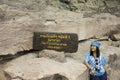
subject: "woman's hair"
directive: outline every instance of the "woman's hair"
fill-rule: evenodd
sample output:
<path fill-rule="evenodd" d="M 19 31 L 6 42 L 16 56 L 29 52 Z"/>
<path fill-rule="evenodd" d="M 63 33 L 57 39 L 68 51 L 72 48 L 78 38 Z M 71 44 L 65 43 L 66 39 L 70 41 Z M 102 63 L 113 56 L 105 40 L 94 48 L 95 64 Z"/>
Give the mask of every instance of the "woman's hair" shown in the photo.
<path fill-rule="evenodd" d="M 96 47 L 96 54 L 98 58 L 100 56 L 100 51 L 98 47 Z M 93 56 L 93 52 L 90 47 L 90 55 Z M 90 46 L 91 47 L 91 46 Z"/>

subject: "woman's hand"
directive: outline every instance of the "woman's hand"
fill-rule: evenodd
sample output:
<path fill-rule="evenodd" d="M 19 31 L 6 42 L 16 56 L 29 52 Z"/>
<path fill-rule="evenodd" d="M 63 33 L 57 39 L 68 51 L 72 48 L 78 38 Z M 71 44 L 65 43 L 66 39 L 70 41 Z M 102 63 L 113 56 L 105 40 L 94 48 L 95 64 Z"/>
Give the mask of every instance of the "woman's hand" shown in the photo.
<path fill-rule="evenodd" d="M 90 73 L 91 75 L 95 75 L 95 73 L 94 69 L 90 69 Z"/>

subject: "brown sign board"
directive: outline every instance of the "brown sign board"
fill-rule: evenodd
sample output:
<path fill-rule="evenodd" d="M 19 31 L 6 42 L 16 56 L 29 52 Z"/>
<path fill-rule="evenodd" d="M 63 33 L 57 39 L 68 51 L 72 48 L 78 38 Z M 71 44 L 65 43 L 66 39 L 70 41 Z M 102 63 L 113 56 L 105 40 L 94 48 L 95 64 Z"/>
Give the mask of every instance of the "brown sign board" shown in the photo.
<path fill-rule="evenodd" d="M 51 50 L 62 51 L 72 53 L 77 51 L 78 47 L 78 38 L 77 34 L 73 33 L 57 33 L 43 32 L 34 32 L 33 41 L 33 49 L 36 50 L 40 50 L 47 49 Z"/>

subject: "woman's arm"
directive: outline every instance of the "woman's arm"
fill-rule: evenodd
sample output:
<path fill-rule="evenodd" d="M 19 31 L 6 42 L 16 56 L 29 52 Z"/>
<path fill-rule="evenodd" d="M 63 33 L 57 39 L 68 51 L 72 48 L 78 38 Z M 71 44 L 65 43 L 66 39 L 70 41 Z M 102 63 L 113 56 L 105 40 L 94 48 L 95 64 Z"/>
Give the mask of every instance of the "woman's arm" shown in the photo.
<path fill-rule="evenodd" d="M 89 63 L 84 61 L 84 63 L 88 69 L 91 69 L 89 70 L 93 69 L 89 64 Z"/>
<path fill-rule="evenodd" d="M 89 63 L 84 61 L 84 63 L 88 69 L 89 69 L 91 74 L 94 75 L 94 73 L 95 73 L 93 68 L 89 65 Z"/>

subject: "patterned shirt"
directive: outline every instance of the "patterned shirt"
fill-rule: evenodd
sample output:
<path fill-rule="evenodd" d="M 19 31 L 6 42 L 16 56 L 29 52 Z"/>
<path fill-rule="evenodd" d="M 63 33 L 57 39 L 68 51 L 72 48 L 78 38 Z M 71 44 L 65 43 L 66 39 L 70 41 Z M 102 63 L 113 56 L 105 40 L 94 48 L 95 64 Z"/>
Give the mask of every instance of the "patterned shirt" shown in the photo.
<path fill-rule="evenodd" d="M 89 51 L 86 55 L 85 60 L 84 61 L 89 63 L 90 66 L 94 69 L 96 77 L 97 76 L 99 76 L 104 74 L 105 72 L 104 66 L 108 63 L 107 62 L 104 56 L 101 54 L 100 55 L 98 58 L 94 58 L 91 54 L 90 56 L 90 52 Z"/>

